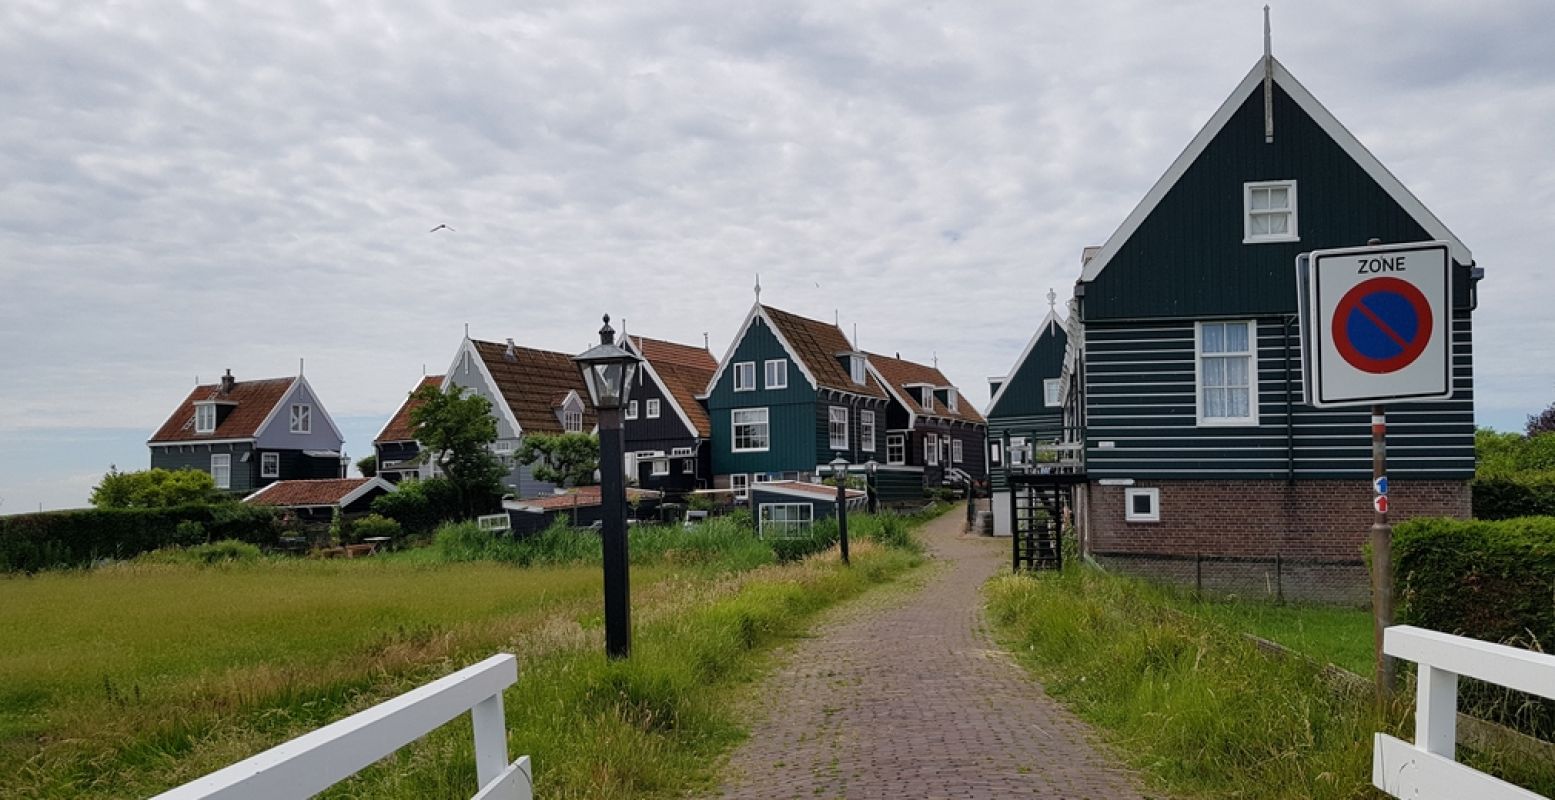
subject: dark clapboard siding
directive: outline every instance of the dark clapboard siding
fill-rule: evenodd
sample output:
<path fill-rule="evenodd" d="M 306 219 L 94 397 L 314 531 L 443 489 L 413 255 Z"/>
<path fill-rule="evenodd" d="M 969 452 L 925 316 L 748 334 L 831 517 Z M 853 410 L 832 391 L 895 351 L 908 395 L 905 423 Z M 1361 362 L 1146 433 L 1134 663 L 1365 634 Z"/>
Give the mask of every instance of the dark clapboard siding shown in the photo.
<path fill-rule="evenodd" d="M 1130 325 L 1089 323 L 1086 327 L 1087 470 L 1090 477 L 1279 479 L 1364 477 L 1370 475 L 1370 410 L 1366 407 L 1320 410 L 1301 404 L 1300 343 L 1294 323 L 1287 332 L 1282 317 L 1258 319 L 1258 427 L 1197 427 L 1194 361 L 1194 325 L 1192 321 L 1155 321 Z M 1454 398 L 1442 402 L 1397 404 L 1387 410 L 1389 474 L 1401 478 L 1468 479 L 1474 470 L 1472 352 L 1469 314 L 1458 312 L 1453 324 Z M 1111 449 L 1099 448 L 1101 440 L 1115 443 Z"/>

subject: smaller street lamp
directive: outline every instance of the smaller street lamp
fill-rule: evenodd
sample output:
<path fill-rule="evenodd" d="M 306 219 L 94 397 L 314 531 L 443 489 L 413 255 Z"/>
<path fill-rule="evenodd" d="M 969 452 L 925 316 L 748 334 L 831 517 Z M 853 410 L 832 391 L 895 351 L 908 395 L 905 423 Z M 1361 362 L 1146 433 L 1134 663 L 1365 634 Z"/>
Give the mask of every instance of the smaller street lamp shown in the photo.
<path fill-rule="evenodd" d="M 878 512 L 878 491 L 876 481 L 876 477 L 879 464 L 875 459 L 871 458 L 865 463 L 866 479 L 866 487 L 868 495 L 868 512 L 874 514 Z"/>
<path fill-rule="evenodd" d="M 850 463 L 839 454 L 836 458 L 829 463 L 834 477 L 837 483 L 837 516 L 842 560 L 845 565 L 850 564 L 847 528 L 847 470 Z"/>
<path fill-rule="evenodd" d="M 581 371 L 599 420 L 601 505 L 602 517 L 601 531 L 603 550 L 605 634 L 607 657 L 614 659 L 630 656 L 631 640 L 628 557 L 621 409 L 625 402 L 638 366 L 639 358 L 615 344 L 615 332 L 604 315 L 599 344 L 574 359 Z"/>

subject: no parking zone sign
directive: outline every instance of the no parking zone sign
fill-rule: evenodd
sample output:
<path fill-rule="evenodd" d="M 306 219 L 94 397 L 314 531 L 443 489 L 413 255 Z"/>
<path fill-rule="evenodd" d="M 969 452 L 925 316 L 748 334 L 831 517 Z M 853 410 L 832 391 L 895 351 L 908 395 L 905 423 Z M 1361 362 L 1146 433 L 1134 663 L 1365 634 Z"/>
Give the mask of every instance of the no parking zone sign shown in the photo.
<path fill-rule="evenodd" d="M 1450 370 L 1451 294 L 1449 250 L 1446 242 L 1417 243 L 1315 251 L 1297 258 L 1297 284 L 1300 297 L 1305 401 L 1318 408 L 1448 398 L 1452 393 Z"/>

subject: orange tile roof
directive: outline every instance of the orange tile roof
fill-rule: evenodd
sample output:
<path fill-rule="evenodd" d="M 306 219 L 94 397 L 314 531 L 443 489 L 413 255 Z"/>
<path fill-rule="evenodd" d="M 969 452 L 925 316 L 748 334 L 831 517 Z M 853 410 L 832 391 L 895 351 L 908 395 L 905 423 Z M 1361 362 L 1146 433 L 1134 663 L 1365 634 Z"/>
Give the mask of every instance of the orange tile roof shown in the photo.
<path fill-rule="evenodd" d="M 935 398 L 928 409 L 920 405 L 918 391 L 906 388 L 912 384 L 929 384 L 937 388 L 953 386 L 944 374 L 935 367 L 870 352 L 868 356 L 869 361 L 909 405 L 909 409 L 915 413 L 961 420 L 974 423 L 985 423 L 985 419 L 960 391 L 957 408 L 954 412 Z"/>
<path fill-rule="evenodd" d="M 177 442 L 256 437 L 261 425 L 295 382 L 297 378 L 277 378 L 236 382 L 230 392 L 222 392 L 221 383 L 196 386 L 148 442 Z M 235 404 L 212 433 L 195 433 L 195 402 L 210 400 Z"/>
<path fill-rule="evenodd" d="M 570 355 L 524 347 L 514 347 L 511 359 L 507 354 L 508 346 L 500 343 L 472 340 L 481 358 L 496 384 L 496 388 L 525 432 L 550 433 L 564 433 L 553 402 L 570 391 L 577 391 L 583 407 L 582 432 L 589 432 L 596 425 L 596 414 L 589 400 L 588 390 L 578 367 Z"/>
<path fill-rule="evenodd" d="M 375 478 L 348 478 L 342 479 L 308 480 L 291 480 L 277 481 L 245 498 L 243 502 L 253 505 L 285 507 L 316 507 L 339 505 L 342 500 L 367 484 L 381 482 Z"/>
<path fill-rule="evenodd" d="M 436 387 L 440 386 L 444 376 L 425 376 L 409 394 L 404 402 L 375 439 L 375 443 L 416 441 L 416 436 L 414 426 L 411 419 L 411 412 L 422 404 L 415 396 L 421 389 L 429 386 Z"/>
<path fill-rule="evenodd" d="M 717 361 L 706 349 L 632 335 L 632 344 L 651 366 L 691 422 L 697 435 L 706 438 L 711 436 L 711 422 L 704 408 L 696 398 L 706 387 L 717 368 Z"/>
<path fill-rule="evenodd" d="M 601 487 L 596 485 L 576 488 L 564 494 L 543 496 L 516 501 L 509 501 L 506 505 L 522 506 L 545 511 L 564 510 L 601 505 Z M 660 492 L 627 487 L 627 499 L 646 499 L 660 497 Z"/>
<path fill-rule="evenodd" d="M 772 490 L 782 493 L 799 494 L 827 500 L 835 500 L 837 496 L 837 487 L 829 485 L 786 480 L 756 483 L 750 485 L 749 489 L 753 491 Z M 854 489 L 846 489 L 846 498 L 853 499 L 868 496 L 865 491 Z"/>
<path fill-rule="evenodd" d="M 795 351 L 795 355 L 815 378 L 819 386 L 865 396 L 885 398 L 887 394 L 872 375 L 866 374 L 864 385 L 856 384 L 837 357 L 838 353 L 854 351 L 853 347 L 840 328 L 833 324 L 810 319 L 769 306 L 761 306 L 763 310 L 782 336 Z"/>

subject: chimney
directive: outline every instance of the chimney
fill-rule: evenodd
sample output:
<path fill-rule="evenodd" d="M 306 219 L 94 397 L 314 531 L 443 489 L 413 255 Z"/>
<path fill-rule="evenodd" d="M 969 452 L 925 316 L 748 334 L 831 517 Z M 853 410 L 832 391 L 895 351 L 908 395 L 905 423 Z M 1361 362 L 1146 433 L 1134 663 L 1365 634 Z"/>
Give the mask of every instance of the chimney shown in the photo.
<path fill-rule="evenodd" d="M 229 367 L 221 379 L 221 392 L 224 394 L 229 393 L 235 388 L 235 380 Z"/>
<path fill-rule="evenodd" d="M 516 362 L 516 356 L 515 343 L 512 338 L 506 338 L 506 348 L 504 354 L 505 361 Z"/>

